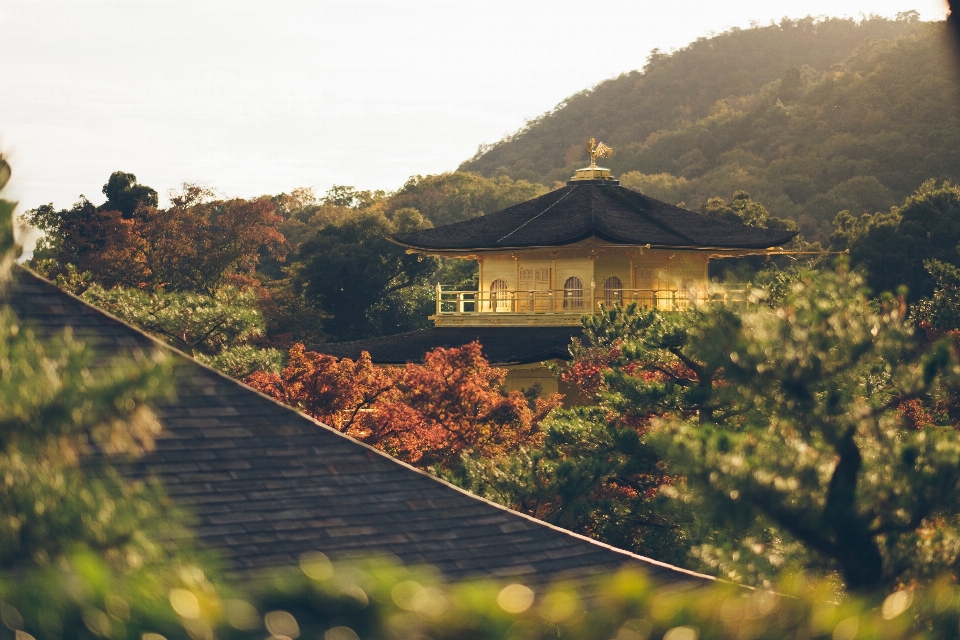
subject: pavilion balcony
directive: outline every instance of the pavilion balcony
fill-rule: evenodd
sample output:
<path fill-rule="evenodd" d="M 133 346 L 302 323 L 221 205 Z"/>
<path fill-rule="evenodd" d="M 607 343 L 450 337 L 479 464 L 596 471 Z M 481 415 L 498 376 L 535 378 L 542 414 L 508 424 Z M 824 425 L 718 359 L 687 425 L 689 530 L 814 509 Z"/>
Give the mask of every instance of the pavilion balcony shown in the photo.
<path fill-rule="evenodd" d="M 693 306 L 710 302 L 729 304 L 744 303 L 748 292 L 743 285 L 710 285 L 705 287 L 650 289 L 620 289 L 609 291 L 591 289 L 575 290 L 520 290 L 482 291 L 456 290 L 448 286 L 436 285 L 436 312 L 432 318 L 437 326 L 460 325 L 487 325 L 520 326 L 529 325 L 562 326 L 579 324 L 581 316 L 586 313 L 599 313 L 604 306 L 609 307 L 616 303 L 625 305 L 635 302 L 642 307 L 667 312 L 686 310 Z"/>

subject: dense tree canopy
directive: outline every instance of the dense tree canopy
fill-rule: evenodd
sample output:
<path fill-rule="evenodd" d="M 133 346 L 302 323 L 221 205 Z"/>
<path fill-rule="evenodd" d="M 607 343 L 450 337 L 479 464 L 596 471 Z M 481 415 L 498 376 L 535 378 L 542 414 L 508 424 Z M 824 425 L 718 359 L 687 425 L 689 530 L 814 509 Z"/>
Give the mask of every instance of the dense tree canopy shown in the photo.
<path fill-rule="evenodd" d="M 197 359 L 239 379 L 256 371 L 272 371 L 278 368 L 282 354 L 274 349 L 260 349 L 250 343 L 253 339 L 262 337 L 265 331 L 265 322 L 257 307 L 257 295 L 253 289 L 239 290 L 231 286 L 222 287 L 209 295 L 186 292 L 166 291 L 159 289 L 151 293 L 141 289 L 117 287 L 108 290 L 95 283 L 81 295 L 86 301 L 135 325 Z"/>
<path fill-rule="evenodd" d="M 960 488 L 960 440 L 952 416 L 937 403 L 954 395 L 958 370 L 952 345 L 944 343 L 925 351 L 914 337 L 902 303 L 889 298 L 878 307 L 864 296 L 858 276 L 813 272 L 791 286 L 782 302 L 773 308 L 762 305 L 742 311 L 716 310 L 690 331 L 685 351 L 702 366 L 723 371 L 724 384 L 712 389 L 711 402 L 724 407 L 724 415 L 675 415 L 660 421 L 655 441 L 670 463 L 723 519 L 736 522 L 739 540 L 725 542 L 741 554 L 764 557 L 773 565 L 785 561 L 783 546 L 790 538 L 803 544 L 809 565 L 818 559 L 837 569 L 850 589 L 870 588 L 951 568 L 957 563 L 955 506 Z M 762 522 L 768 537 L 742 535 Z M 780 544 L 774 542 L 770 527 L 779 532 Z"/>
<path fill-rule="evenodd" d="M 874 17 L 858 23 L 850 19 L 784 19 L 781 24 L 734 30 L 716 36 L 700 38 L 686 47 L 669 54 L 654 49 L 642 71 L 632 71 L 567 98 L 552 111 L 532 121 L 520 131 L 495 144 L 481 148 L 477 156 L 462 165 L 461 169 L 492 175 L 499 172 L 533 181 L 566 180 L 571 168 L 584 159 L 583 142 L 593 136 L 612 144 L 619 153 L 608 161 L 619 174 L 630 170 L 619 150 L 631 144 L 644 143 L 650 134 L 670 130 L 708 116 L 718 101 L 737 96 L 756 95 L 766 84 L 780 80 L 789 69 L 807 66 L 822 72 L 842 62 L 867 40 L 890 40 L 909 33 L 916 20 L 915 12 L 895 21 Z M 794 87 L 800 74 L 791 74 Z"/>
<path fill-rule="evenodd" d="M 294 285 L 319 304 L 330 315 L 325 322 L 325 330 L 332 340 L 340 341 L 396 333 L 423 326 L 432 300 L 432 291 L 427 287 L 430 277 L 439 269 L 439 260 L 406 253 L 405 249 L 388 240 L 388 235 L 429 227 L 429 223 L 415 209 L 399 209 L 391 218 L 376 210 L 362 211 L 324 228 L 300 248 L 294 274 Z M 419 286 L 421 293 L 419 300 L 415 297 Z"/>
<path fill-rule="evenodd" d="M 27 212 L 26 219 L 29 224 L 44 232 L 35 249 L 31 263 L 43 273 L 50 276 L 65 275 L 72 264 L 77 271 L 95 273 L 98 280 L 110 285 L 121 284 L 136 286 L 150 278 L 151 274 L 146 264 L 147 241 L 137 232 L 135 221 L 123 219 L 122 214 L 115 210 L 102 210 L 83 197 L 68 210 L 57 211 L 49 204 Z"/>
<path fill-rule="evenodd" d="M 391 195 L 386 205 L 386 211 L 391 212 L 403 208 L 415 208 L 436 227 L 495 212 L 518 203 L 526 201 L 541 195 L 548 190 L 543 185 L 501 176 L 488 179 L 478 174 L 463 172 L 455 172 L 436 175 L 411 177 L 398 192 Z"/>
<path fill-rule="evenodd" d="M 246 379 L 248 384 L 359 440 L 373 445 L 405 461 L 428 468 L 437 465 L 447 469 L 458 466 L 462 454 L 473 453 L 482 456 L 496 455 L 537 439 L 539 422 L 560 402 L 557 396 L 530 401 L 520 392 L 503 393 L 502 388 L 507 370 L 493 367 L 482 357 L 480 344 L 475 342 L 459 348 L 434 350 L 426 354 L 423 365 L 410 363 L 404 368 L 384 368 L 375 366 L 366 352 L 356 361 L 306 351 L 301 344 L 290 350 L 288 364 L 280 374 L 253 374 Z"/>
<path fill-rule="evenodd" d="M 544 439 L 495 459 L 471 458 L 465 462 L 465 474 L 452 477 L 470 490 L 520 510 L 621 547 L 683 565 L 688 564 L 688 548 L 695 538 L 691 520 L 662 500 L 659 489 L 678 481 L 655 450 L 645 442 L 652 420 L 672 412 L 724 414 L 711 400 L 714 387 L 722 381 L 716 368 L 703 366 L 686 355 L 688 329 L 704 316 L 698 309 L 683 315 L 657 313 L 632 305 L 625 309 L 617 305 L 600 316 L 584 316 L 585 344 L 575 341 L 570 349 L 574 359 L 562 374 L 566 381 L 579 387 L 585 396 L 597 400 L 597 407 L 580 407 L 553 413 L 543 424 Z"/>
<path fill-rule="evenodd" d="M 157 209 L 155 190 L 137 183 L 134 175 L 115 171 L 103 188 L 107 201 L 98 206 L 83 197 L 70 209 L 58 210 L 48 204 L 27 212 L 24 221 L 44 233 L 29 263 L 40 272 L 79 295 L 93 283 L 105 287 L 163 289 L 172 294 L 194 294 L 196 300 L 214 297 L 225 286 L 256 289 L 256 305 L 263 314 L 267 327 L 259 342 L 287 348 L 296 341 L 315 343 L 396 333 L 425 326 L 433 303 L 434 277 L 446 283 L 469 286 L 476 278 L 475 263 L 409 256 L 386 236 L 431 225 L 431 218 L 444 221 L 459 220 L 507 207 L 545 192 L 544 186 L 503 178 L 489 179 L 473 174 L 455 173 L 413 178 L 397 193 L 363 191 L 337 184 L 320 198 L 308 187 L 270 197 L 219 199 L 209 190 L 189 184 L 171 196 L 171 206 Z"/>
<path fill-rule="evenodd" d="M 108 287 L 118 285 L 136 287 L 144 284 L 170 286 L 177 290 L 209 293 L 226 284 L 250 284 L 262 254 L 282 257 L 286 249 L 284 237 L 276 228 L 281 219 L 275 212 L 270 198 L 217 200 L 205 189 L 188 185 L 172 199 L 172 206 L 164 210 L 149 206 L 150 197 L 142 195 L 143 190 L 156 195 L 151 188 L 131 184 L 131 175 L 116 171 L 104 187 L 105 193 L 121 202 L 109 200 L 99 207 L 83 198 L 70 209 L 58 211 L 48 204 L 26 212 L 25 221 L 45 233 L 34 252 L 33 263 L 50 277 L 66 273 L 70 264 L 79 272 L 90 271 L 92 280 Z M 130 217 L 113 206 L 126 206 L 123 199 L 139 193 L 142 199 Z M 126 185 L 126 192 L 118 187 L 118 182 Z"/>
<path fill-rule="evenodd" d="M 680 314 L 616 307 L 603 315 L 584 318 L 587 344 L 573 346 L 574 361 L 563 376 L 597 398 L 599 407 L 556 412 L 542 424 L 543 440 L 493 459 L 469 458 L 458 481 L 492 499 L 621 546 L 681 563 L 692 546 L 694 564 L 737 580 L 769 582 L 786 569 L 837 572 L 850 589 L 874 589 L 904 581 L 922 580 L 957 567 L 957 500 L 960 496 L 960 438 L 957 427 L 958 369 L 954 342 L 928 345 L 915 333 L 903 299 L 868 300 L 860 276 L 827 271 L 799 273 L 771 294 L 757 290 L 746 307 L 703 307 Z M 956 329 L 957 269 L 930 264 L 940 286 L 924 317 L 942 331 Z"/>
<path fill-rule="evenodd" d="M 707 200 L 700 208 L 700 212 L 708 217 L 744 224 L 748 226 L 775 229 L 795 230 L 798 226 L 792 221 L 770 216 L 766 208 L 761 204 L 753 200 L 748 192 L 741 190 L 733 193 L 730 203 L 719 197 L 714 197 Z"/>
<path fill-rule="evenodd" d="M 284 257 L 286 250 L 285 238 L 276 227 L 281 221 L 269 197 L 221 200 L 214 199 L 209 191 L 187 184 L 181 193 L 172 198 L 172 206 L 166 210 L 152 210 L 143 220 L 141 233 L 151 246 L 146 256 L 153 283 L 170 285 L 178 290 L 210 293 L 225 284 L 250 284 L 254 282 L 255 270 L 262 256 Z"/>
<path fill-rule="evenodd" d="M 124 219 L 131 219 L 140 207 L 149 207 L 156 208 L 158 204 L 158 195 L 155 190 L 147 186 L 138 183 L 135 174 L 117 171 L 112 174 L 102 189 L 102 193 L 107 197 L 107 202 L 101 207 L 105 210 L 113 210 L 120 211 Z"/>
<path fill-rule="evenodd" d="M 956 248 L 960 242 L 960 188 L 947 182 L 938 186 L 935 181 L 929 180 L 904 201 L 903 205 L 875 214 L 854 215 L 847 211 L 841 211 L 834 221 L 834 232 L 830 240 L 837 249 L 849 249 L 853 264 L 866 270 L 868 282 L 875 291 L 893 291 L 901 285 L 907 285 L 910 299 L 915 300 L 933 293 L 934 279 L 925 268 L 924 261 L 930 259 L 941 261 L 956 265 L 960 263 Z"/>

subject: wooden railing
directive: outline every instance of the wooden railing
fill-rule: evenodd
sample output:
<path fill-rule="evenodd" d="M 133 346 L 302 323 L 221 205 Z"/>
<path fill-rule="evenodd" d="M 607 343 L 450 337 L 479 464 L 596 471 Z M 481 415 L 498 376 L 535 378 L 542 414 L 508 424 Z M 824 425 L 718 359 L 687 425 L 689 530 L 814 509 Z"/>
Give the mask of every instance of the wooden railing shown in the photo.
<path fill-rule="evenodd" d="M 555 314 L 559 313 L 579 315 L 600 310 L 601 305 L 610 306 L 618 302 L 625 305 L 636 301 L 643 307 L 666 311 L 679 311 L 687 309 L 692 305 L 715 301 L 727 304 L 744 302 L 746 298 L 746 288 L 727 285 L 712 285 L 708 288 L 670 289 L 620 289 L 613 292 L 593 292 L 589 289 L 579 290 L 507 290 L 496 292 L 482 291 L 454 290 L 438 284 L 436 290 L 436 311 L 437 315 L 489 313 L 544 313 Z"/>

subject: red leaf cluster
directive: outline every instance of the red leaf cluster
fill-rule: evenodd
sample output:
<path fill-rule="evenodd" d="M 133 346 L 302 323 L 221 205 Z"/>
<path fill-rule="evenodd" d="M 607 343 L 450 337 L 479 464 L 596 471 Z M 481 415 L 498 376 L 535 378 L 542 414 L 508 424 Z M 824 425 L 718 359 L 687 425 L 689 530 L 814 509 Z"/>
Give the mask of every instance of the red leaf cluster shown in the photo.
<path fill-rule="evenodd" d="M 916 429 L 921 429 L 935 425 L 934 416 L 929 412 L 929 408 L 921 399 L 912 399 L 900 403 L 897 409 L 906 425 Z"/>
<path fill-rule="evenodd" d="M 476 341 L 458 348 L 436 349 L 426 354 L 423 365 L 409 363 L 404 367 L 377 367 L 365 351 L 357 361 L 306 351 L 301 343 L 289 350 L 289 364 L 280 374 L 254 373 L 245 380 L 251 386 L 358 440 L 373 445 L 404 461 L 421 466 L 454 466 L 463 453 L 473 452 L 492 457 L 538 438 L 540 423 L 552 409 L 560 404 L 559 393 L 537 401 L 533 409 L 519 391 L 504 393 L 502 389 L 507 370 L 490 366 Z"/>
<path fill-rule="evenodd" d="M 609 347 L 589 347 L 577 349 L 573 359 L 560 376 L 565 382 L 576 385 L 585 396 L 595 396 L 604 385 L 603 375 L 616 365 L 619 370 L 629 375 L 637 377 L 648 383 L 666 381 L 667 379 L 688 380 L 694 381 L 696 376 L 690 369 L 678 361 L 670 362 L 664 364 L 645 361 L 619 362 L 623 356 L 619 344 Z"/>
<path fill-rule="evenodd" d="M 87 201 L 81 201 L 62 219 L 60 231 L 63 238 L 63 250 L 66 255 L 62 263 L 72 262 L 80 273 L 87 271 L 102 275 L 104 281 L 140 283 L 150 272 L 146 265 L 146 254 L 149 244 L 137 231 L 135 221 L 124 219 L 119 211 L 101 211 Z"/>
<path fill-rule="evenodd" d="M 255 283 L 254 272 L 262 254 L 283 257 L 286 248 L 285 239 L 277 227 L 282 220 L 270 199 L 266 197 L 247 200 L 239 199 L 204 201 L 198 195 L 176 199 L 168 210 L 144 209 L 137 212 L 138 231 L 147 241 L 150 248 L 146 255 L 152 276 L 164 282 L 173 282 L 177 289 L 204 291 L 226 284 L 241 286 Z"/>
<path fill-rule="evenodd" d="M 593 347 L 578 350 L 576 356 L 560 376 L 566 382 L 577 386 L 585 396 L 590 397 L 598 393 L 603 383 L 603 372 L 610 369 L 612 365 L 621 355 L 619 347 L 615 346 L 609 348 Z"/>

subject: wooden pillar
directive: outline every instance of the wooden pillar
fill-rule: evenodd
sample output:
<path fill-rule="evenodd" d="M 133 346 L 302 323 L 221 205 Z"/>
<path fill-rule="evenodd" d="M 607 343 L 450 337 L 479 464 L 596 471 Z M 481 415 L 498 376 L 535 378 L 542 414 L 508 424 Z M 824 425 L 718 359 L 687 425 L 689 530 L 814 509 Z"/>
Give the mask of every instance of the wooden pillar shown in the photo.
<path fill-rule="evenodd" d="M 516 268 L 515 272 L 516 276 L 514 294 L 512 297 L 512 311 L 514 312 L 518 311 L 517 300 L 518 300 L 520 283 L 520 271 L 519 258 L 515 253 L 513 256 L 516 264 Z"/>
<path fill-rule="evenodd" d="M 596 255 L 591 254 L 590 258 L 591 262 L 590 283 L 590 314 L 595 314 L 597 309 L 595 293 L 596 289 L 595 272 L 595 265 Z"/>
<path fill-rule="evenodd" d="M 478 290 L 475 303 L 475 311 L 482 312 L 484 309 L 483 295 L 485 290 L 484 283 L 483 272 L 484 258 L 478 256 Z"/>
<path fill-rule="evenodd" d="M 556 292 L 558 288 L 557 273 L 557 261 L 555 252 L 552 256 L 552 264 L 550 277 L 551 279 L 551 308 L 556 313 L 558 304 Z"/>

